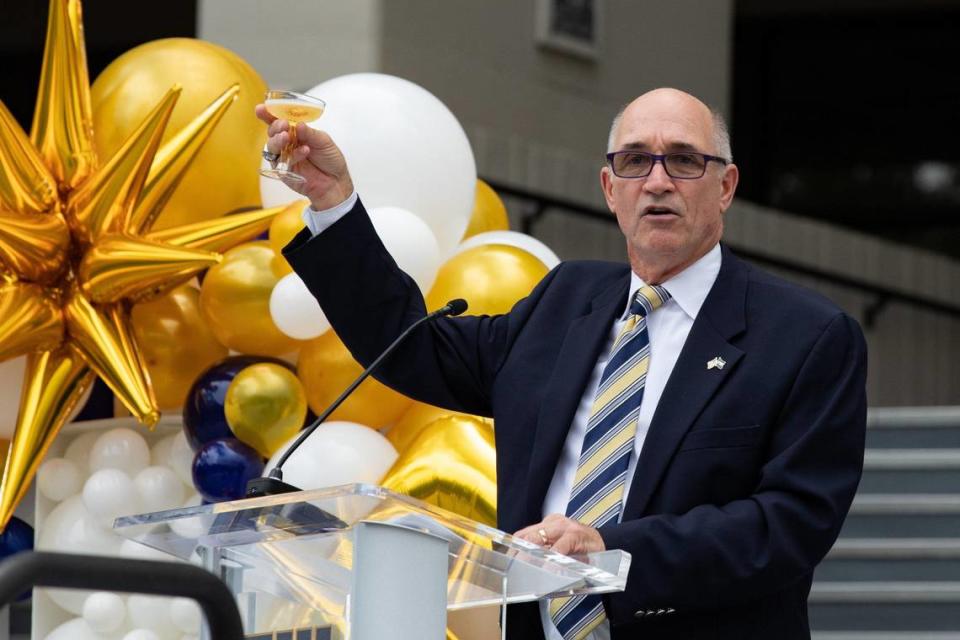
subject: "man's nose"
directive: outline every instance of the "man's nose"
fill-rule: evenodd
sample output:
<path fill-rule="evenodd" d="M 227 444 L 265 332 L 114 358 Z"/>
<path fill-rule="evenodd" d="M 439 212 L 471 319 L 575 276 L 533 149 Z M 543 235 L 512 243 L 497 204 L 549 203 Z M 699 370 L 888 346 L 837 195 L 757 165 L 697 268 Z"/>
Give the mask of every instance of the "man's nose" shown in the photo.
<path fill-rule="evenodd" d="M 672 190 L 674 186 L 672 179 L 667 173 L 662 161 L 656 161 L 653 166 L 651 172 L 646 178 L 644 185 L 644 189 L 652 193 L 660 193 Z"/>

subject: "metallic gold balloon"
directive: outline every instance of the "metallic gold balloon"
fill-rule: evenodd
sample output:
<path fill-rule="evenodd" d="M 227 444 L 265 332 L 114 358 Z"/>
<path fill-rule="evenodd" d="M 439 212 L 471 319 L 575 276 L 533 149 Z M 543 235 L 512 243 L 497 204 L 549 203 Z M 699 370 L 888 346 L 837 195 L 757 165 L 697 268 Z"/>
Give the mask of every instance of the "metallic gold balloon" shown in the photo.
<path fill-rule="evenodd" d="M 299 377 L 304 386 L 309 404 L 316 414 L 327 408 L 362 371 L 362 367 L 355 361 L 334 331 L 327 331 L 319 337 L 306 343 L 300 351 L 297 368 Z M 371 377 L 364 381 L 344 403 L 330 416 L 330 420 L 345 420 L 376 428 L 380 428 L 396 421 L 412 402 L 409 398 L 387 387 Z"/>
<path fill-rule="evenodd" d="M 223 261 L 208 271 L 202 284 L 200 299 L 203 315 L 220 342 L 231 349 L 242 353 L 277 356 L 295 352 L 301 343 L 283 334 L 274 324 L 269 308 L 270 295 L 279 278 L 272 272 L 270 265 L 275 254 L 266 241 L 259 241 L 237 246 L 224 254 Z"/>
<path fill-rule="evenodd" d="M 272 221 L 285 207 L 280 206 L 235 214 L 182 226 L 152 232 L 147 235 L 148 239 L 172 245 L 208 251 L 221 252 L 239 244 L 255 239 L 268 229 Z"/>
<path fill-rule="evenodd" d="M 65 346 L 55 351 L 37 352 L 28 356 L 25 381 L 21 394 L 20 409 L 0 488 L 0 528 L 4 528 L 26 492 L 47 450 L 62 426 L 96 378 L 82 358 L 69 347 Z"/>
<path fill-rule="evenodd" d="M 448 416 L 429 424 L 401 455 L 381 482 L 384 487 L 416 498 L 485 524 L 496 526 L 496 457 L 492 426 L 481 420 L 470 417 Z"/>
<path fill-rule="evenodd" d="M 464 240 L 470 237 L 484 232 L 509 229 L 509 220 L 505 206 L 497 193 L 484 180 L 478 179 L 475 192 L 475 203 L 468 226 L 462 238 Z"/>
<path fill-rule="evenodd" d="M 493 425 L 493 419 L 458 412 L 413 400 L 410 406 L 386 434 L 386 438 L 392 443 L 399 453 L 405 452 L 423 429 L 433 422 L 441 418 L 454 416 L 459 417 L 469 417 Z"/>
<path fill-rule="evenodd" d="M 50 0 L 44 58 L 30 138 L 62 190 L 74 189 L 97 169 L 97 157 L 93 147 L 92 115 L 80 0 Z"/>
<path fill-rule="evenodd" d="M 221 95 L 225 88 L 239 83 L 238 97 L 206 141 L 158 217 L 152 231 L 219 217 L 229 211 L 260 206 L 259 181 L 260 152 L 266 139 L 266 130 L 254 115 L 253 107 L 261 100 L 267 86 L 252 68 L 233 53 L 217 45 L 205 41 L 183 38 L 171 38 L 150 42 L 131 49 L 115 60 L 96 78 L 91 95 L 94 112 L 95 145 L 102 158 L 111 156 L 167 89 L 175 82 L 183 86 L 183 94 L 170 120 L 166 139 L 172 138 Z"/>
<path fill-rule="evenodd" d="M 219 254 L 173 246 L 120 234 L 103 236 L 86 252 L 78 270 L 78 280 L 85 295 L 94 303 L 107 304 L 117 302 L 122 299 L 141 300 L 158 295 L 190 279 L 199 272 L 219 263 L 222 259 Z"/>
<path fill-rule="evenodd" d="M 155 398 L 147 378 L 146 367 L 135 345 L 127 316 L 121 303 L 100 309 L 93 306 L 80 292 L 74 290 L 63 311 L 72 344 L 92 368 L 139 421 L 151 428 L 156 425 L 160 417 Z"/>
<path fill-rule="evenodd" d="M 244 368 L 237 374 L 228 387 L 225 399 L 224 410 L 226 421 L 237 438 L 257 450 L 263 457 L 268 458 L 297 433 L 303 425 L 307 412 L 307 403 L 303 387 L 297 377 L 288 368 L 272 363 L 259 363 Z"/>
<path fill-rule="evenodd" d="M 170 199 L 197 155 L 201 150 L 239 93 L 239 84 L 234 83 L 197 117 L 163 145 L 156 155 L 139 201 L 128 223 L 126 230 L 137 233 L 147 233 L 153 226 L 164 207 Z"/>
<path fill-rule="evenodd" d="M 469 302 L 468 315 L 500 314 L 509 311 L 515 303 L 527 295 L 546 274 L 548 270 L 540 260 L 523 250 L 508 246 L 491 244 L 472 248 L 456 255 L 441 266 L 434 284 L 426 298 L 427 308 L 431 310 L 441 307 L 450 299 L 463 298 Z"/>
<path fill-rule="evenodd" d="M 33 351 L 55 349 L 64 340 L 64 324 L 59 302 L 49 292 L 38 286 L 27 283 L 16 282 L 0 285 L 0 362 Z"/>
<path fill-rule="evenodd" d="M 48 212 L 56 206 L 58 201 L 57 185 L 53 177 L 44 165 L 40 156 L 4 104 L 0 100 L 0 208 L 27 214 Z"/>
<path fill-rule="evenodd" d="M 273 220 L 270 226 L 268 238 L 271 246 L 277 254 L 272 266 L 275 273 L 281 277 L 293 272 L 293 270 L 282 255 L 281 250 L 305 227 L 301 216 L 305 207 L 310 203 L 306 200 L 297 200 L 287 205 Z"/>
<path fill-rule="evenodd" d="M 175 84 L 104 166 L 71 193 L 67 203 L 66 216 L 73 232 L 80 241 L 88 244 L 106 232 L 118 232 L 126 229 L 131 213 L 147 177 L 161 138 L 181 90 Z"/>
<path fill-rule="evenodd" d="M 22 279 L 34 282 L 49 282 L 61 274 L 67 260 L 70 241 L 69 229 L 61 215 L 25 213 L 13 213 L 0 209 L 0 260 L 9 270 L 18 274 Z"/>
<path fill-rule="evenodd" d="M 182 407 L 190 386 L 202 372 L 228 355 L 228 350 L 220 344 L 201 316 L 199 298 L 199 290 L 190 285 L 181 285 L 166 295 L 134 306 L 131 312 L 132 331 L 145 362 L 158 405 L 161 409 L 177 409 Z"/>

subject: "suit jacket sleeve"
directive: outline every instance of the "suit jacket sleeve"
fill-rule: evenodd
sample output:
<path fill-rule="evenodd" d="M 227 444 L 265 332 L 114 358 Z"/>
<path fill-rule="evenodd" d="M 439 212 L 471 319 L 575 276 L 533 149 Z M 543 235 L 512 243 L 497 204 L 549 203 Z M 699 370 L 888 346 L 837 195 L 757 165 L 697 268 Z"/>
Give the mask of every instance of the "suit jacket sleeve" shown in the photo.
<path fill-rule="evenodd" d="M 866 404 L 865 395 L 866 349 L 861 331 L 850 317 L 838 311 L 810 350 L 791 387 L 771 437 L 758 482 L 752 495 L 721 505 L 699 505 L 680 515 L 658 514 L 604 527 L 600 532 L 608 548 L 623 549 L 633 554 L 627 592 L 607 597 L 606 605 L 613 623 L 632 621 L 635 610 L 668 607 L 683 610 L 713 609 L 759 600 L 806 579 L 833 544 L 855 493 L 862 468 Z"/>
<path fill-rule="evenodd" d="M 416 284 L 398 266 L 381 243 L 362 205 L 359 201 L 353 210 L 315 238 L 305 229 L 285 247 L 283 254 L 317 299 L 334 329 L 355 358 L 365 366 L 374 360 L 401 332 L 426 313 L 423 296 Z M 406 341 L 374 374 L 378 380 L 399 391 L 424 402 L 477 415 L 492 416 L 490 393 L 492 381 L 506 353 L 527 319 L 530 310 L 554 274 L 547 275 L 530 296 L 517 304 L 510 314 L 498 316 L 465 316 L 455 319 L 439 318 L 410 335 Z"/>

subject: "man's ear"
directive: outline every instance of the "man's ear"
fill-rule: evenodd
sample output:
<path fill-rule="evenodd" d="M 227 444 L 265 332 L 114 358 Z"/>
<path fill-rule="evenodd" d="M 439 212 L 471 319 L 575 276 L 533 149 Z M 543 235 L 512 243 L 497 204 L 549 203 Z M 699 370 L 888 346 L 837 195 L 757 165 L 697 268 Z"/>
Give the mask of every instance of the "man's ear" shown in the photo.
<path fill-rule="evenodd" d="M 739 179 L 739 170 L 737 166 L 731 163 L 725 166 L 725 170 L 721 180 L 721 187 L 720 204 L 721 212 L 725 212 L 732 203 Z"/>
<path fill-rule="evenodd" d="M 603 166 L 600 173 L 601 186 L 608 208 L 612 213 L 616 213 L 614 203 L 612 189 L 612 173 L 608 166 Z"/>

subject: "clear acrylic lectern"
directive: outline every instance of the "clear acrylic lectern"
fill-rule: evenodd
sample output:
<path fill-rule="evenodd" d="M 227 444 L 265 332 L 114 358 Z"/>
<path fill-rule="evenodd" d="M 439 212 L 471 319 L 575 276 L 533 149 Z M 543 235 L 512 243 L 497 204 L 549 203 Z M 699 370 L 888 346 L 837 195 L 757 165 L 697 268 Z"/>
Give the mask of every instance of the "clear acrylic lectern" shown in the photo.
<path fill-rule="evenodd" d="M 624 551 L 608 551 L 578 558 L 560 555 L 426 503 L 375 486 L 356 484 L 118 518 L 113 527 L 120 535 L 182 559 L 198 563 L 220 576 L 235 594 L 247 634 L 268 634 L 281 629 L 331 628 L 327 638 L 357 640 L 444 639 L 447 610 L 529 601 L 581 593 L 606 593 L 624 590 L 631 557 Z"/>

